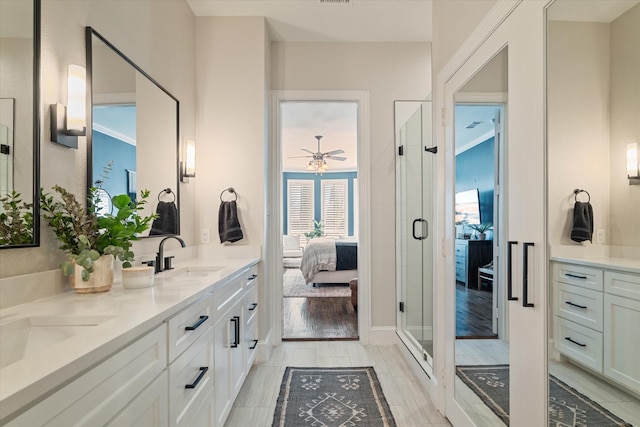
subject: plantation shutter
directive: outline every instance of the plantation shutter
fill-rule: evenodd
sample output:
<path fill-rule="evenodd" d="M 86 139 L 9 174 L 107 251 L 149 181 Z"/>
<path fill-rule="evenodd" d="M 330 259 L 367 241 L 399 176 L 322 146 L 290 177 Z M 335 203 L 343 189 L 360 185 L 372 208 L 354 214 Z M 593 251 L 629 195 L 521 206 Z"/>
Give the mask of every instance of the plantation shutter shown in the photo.
<path fill-rule="evenodd" d="M 300 242 L 303 247 L 307 240 L 304 235 L 313 229 L 313 222 L 314 218 L 313 214 L 314 208 L 313 204 L 314 194 L 314 185 L 312 180 L 288 180 L 288 235 L 300 236 Z"/>
<path fill-rule="evenodd" d="M 344 238 L 347 234 L 347 180 L 321 180 L 321 186 L 322 218 L 324 225 L 324 231 L 326 236 Z"/>

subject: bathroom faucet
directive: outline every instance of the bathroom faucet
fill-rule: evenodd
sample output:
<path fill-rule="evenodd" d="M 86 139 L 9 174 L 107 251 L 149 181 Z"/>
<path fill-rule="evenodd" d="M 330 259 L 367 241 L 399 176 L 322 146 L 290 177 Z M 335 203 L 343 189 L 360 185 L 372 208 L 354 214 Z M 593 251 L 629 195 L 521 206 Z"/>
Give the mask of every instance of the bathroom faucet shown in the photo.
<path fill-rule="evenodd" d="M 163 247 L 165 242 L 169 239 L 174 239 L 178 240 L 183 248 L 186 247 L 186 242 L 178 236 L 167 236 L 160 241 L 155 263 L 155 272 L 157 273 L 161 272 L 165 270 L 169 270 L 173 268 L 171 265 L 171 260 L 173 256 L 165 258 L 163 254 Z"/>

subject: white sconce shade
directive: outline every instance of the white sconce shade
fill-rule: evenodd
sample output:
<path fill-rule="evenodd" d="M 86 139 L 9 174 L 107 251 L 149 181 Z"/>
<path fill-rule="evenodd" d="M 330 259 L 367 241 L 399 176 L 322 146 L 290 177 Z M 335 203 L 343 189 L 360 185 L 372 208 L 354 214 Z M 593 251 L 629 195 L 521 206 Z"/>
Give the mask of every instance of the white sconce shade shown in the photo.
<path fill-rule="evenodd" d="M 626 152 L 627 164 L 627 176 L 630 181 L 629 184 L 632 185 L 636 184 L 640 184 L 640 174 L 639 170 L 640 168 L 638 148 L 638 143 L 628 143 Z"/>
<path fill-rule="evenodd" d="M 72 64 L 68 66 L 67 101 L 67 106 L 59 103 L 50 105 L 50 121 L 51 141 L 72 148 L 78 148 L 78 136 L 86 136 L 86 71 L 84 67 Z"/>
<path fill-rule="evenodd" d="M 184 159 L 181 163 L 181 182 L 188 182 L 188 178 L 195 177 L 196 170 L 195 169 L 196 153 L 195 144 L 195 140 L 187 140 L 185 144 L 184 151 Z"/>
<path fill-rule="evenodd" d="M 66 125 L 68 132 L 85 132 L 86 122 L 86 71 L 84 67 L 71 64 L 68 68 L 67 103 L 67 114 Z"/>

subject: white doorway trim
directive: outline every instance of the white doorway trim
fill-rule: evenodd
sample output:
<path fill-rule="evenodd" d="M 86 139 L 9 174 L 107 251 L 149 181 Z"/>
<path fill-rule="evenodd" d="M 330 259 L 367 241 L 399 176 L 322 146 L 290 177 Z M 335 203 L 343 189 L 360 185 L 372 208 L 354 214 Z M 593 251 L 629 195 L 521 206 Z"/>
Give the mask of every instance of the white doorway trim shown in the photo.
<path fill-rule="evenodd" d="M 371 324 L 370 236 L 370 168 L 369 135 L 369 91 L 317 91 L 295 90 L 273 90 L 271 98 L 271 135 L 269 146 L 267 186 L 271 189 L 267 203 L 266 231 L 267 250 L 265 258 L 268 281 L 271 285 L 271 345 L 279 345 L 282 340 L 282 300 L 283 296 L 282 281 L 282 237 L 283 232 L 282 219 L 282 171 L 280 123 L 280 103 L 286 101 L 325 101 L 354 102 L 358 104 L 358 162 L 358 238 L 358 327 L 359 339 L 362 344 L 368 344 Z"/>

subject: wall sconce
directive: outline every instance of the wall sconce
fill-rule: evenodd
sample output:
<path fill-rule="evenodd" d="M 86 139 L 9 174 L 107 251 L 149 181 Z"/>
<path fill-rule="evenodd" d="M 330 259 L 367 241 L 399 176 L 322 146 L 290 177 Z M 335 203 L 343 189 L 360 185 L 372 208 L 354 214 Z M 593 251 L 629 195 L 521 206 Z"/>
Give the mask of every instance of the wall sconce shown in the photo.
<path fill-rule="evenodd" d="M 68 66 L 67 101 L 67 106 L 59 103 L 50 105 L 50 119 L 51 141 L 72 148 L 78 148 L 78 136 L 86 136 L 86 71 L 84 67 L 72 64 Z"/>
<path fill-rule="evenodd" d="M 180 163 L 180 178 L 182 182 L 189 182 L 187 178 L 191 178 L 195 177 L 195 140 L 187 140 L 185 144 L 184 151 L 184 159 Z"/>
<path fill-rule="evenodd" d="M 629 185 L 640 185 L 640 166 L 638 148 L 638 143 L 628 143 L 626 152 L 627 160 L 627 176 L 629 180 Z"/>

